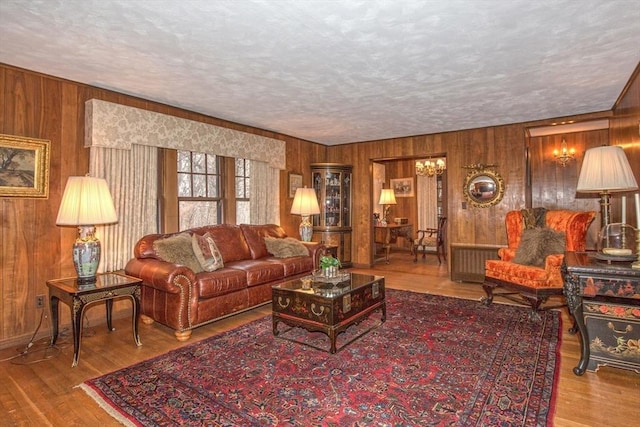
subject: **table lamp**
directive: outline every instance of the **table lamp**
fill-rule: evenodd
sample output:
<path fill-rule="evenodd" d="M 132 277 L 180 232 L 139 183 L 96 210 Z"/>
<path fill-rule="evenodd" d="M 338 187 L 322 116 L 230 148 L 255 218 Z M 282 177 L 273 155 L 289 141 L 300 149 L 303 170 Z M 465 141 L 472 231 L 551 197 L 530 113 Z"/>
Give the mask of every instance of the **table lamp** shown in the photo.
<path fill-rule="evenodd" d="M 309 218 L 312 215 L 320 214 L 319 206 L 316 194 L 313 188 L 304 187 L 296 190 L 291 210 L 291 214 L 301 215 L 302 219 L 299 229 L 301 240 L 308 242 L 312 240 L 313 228 Z"/>
<path fill-rule="evenodd" d="M 88 283 L 94 282 L 101 255 L 101 245 L 95 234 L 95 225 L 106 224 L 118 222 L 110 192 L 104 179 L 86 176 L 73 176 L 68 178 L 57 217 L 56 224 L 60 226 L 78 226 L 78 237 L 73 246 L 73 260 L 79 282 Z"/>
<path fill-rule="evenodd" d="M 386 189 L 382 188 L 381 191 L 379 200 L 378 204 L 383 205 L 383 220 L 387 223 L 389 223 L 389 218 L 388 218 L 391 206 L 397 204 L 394 191 L 393 189 Z"/>
<path fill-rule="evenodd" d="M 609 201 L 611 192 L 620 192 L 636 190 L 638 186 L 627 158 L 621 146 L 602 146 L 588 149 L 585 153 L 579 177 L 576 191 L 587 193 L 599 193 L 600 197 L 601 213 L 601 226 L 605 227 L 610 224 L 610 205 Z"/>

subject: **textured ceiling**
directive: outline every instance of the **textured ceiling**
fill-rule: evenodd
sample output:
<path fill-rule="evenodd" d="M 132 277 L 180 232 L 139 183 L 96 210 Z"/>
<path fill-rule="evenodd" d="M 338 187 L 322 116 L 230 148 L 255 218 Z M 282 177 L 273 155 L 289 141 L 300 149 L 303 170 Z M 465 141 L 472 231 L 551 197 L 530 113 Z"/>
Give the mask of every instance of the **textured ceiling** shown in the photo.
<path fill-rule="evenodd" d="M 564 116 L 611 109 L 640 59 L 640 0 L 333 0 L 0 0 L 0 62 L 134 95 L 232 121 L 270 130 L 329 145 L 471 128 Z"/>

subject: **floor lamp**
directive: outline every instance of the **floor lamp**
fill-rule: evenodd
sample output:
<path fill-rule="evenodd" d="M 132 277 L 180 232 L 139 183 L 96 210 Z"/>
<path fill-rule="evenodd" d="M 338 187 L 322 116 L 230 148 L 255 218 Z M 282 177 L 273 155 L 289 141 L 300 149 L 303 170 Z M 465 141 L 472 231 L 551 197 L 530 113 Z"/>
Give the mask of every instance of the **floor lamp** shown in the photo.
<path fill-rule="evenodd" d="M 597 193 L 600 195 L 601 217 L 601 228 L 610 224 L 610 192 L 621 192 L 637 190 L 638 186 L 627 158 L 621 146 L 602 146 L 588 149 L 585 153 L 577 185 L 577 192 L 588 193 Z"/>

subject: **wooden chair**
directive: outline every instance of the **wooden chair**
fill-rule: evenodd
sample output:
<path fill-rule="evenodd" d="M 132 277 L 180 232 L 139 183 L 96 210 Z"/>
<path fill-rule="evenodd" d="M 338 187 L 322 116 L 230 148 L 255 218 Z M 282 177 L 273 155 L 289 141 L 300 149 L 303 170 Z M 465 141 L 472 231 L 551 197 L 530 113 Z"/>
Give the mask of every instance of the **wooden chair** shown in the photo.
<path fill-rule="evenodd" d="M 413 240 L 412 251 L 414 254 L 414 262 L 417 262 L 418 254 L 419 250 L 422 254 L 422 258 L 424 259 L 427 253 L 435 253 L 437 256 L 439 264 L 441 264 L 441 256 L 446 261 L 445 237 L 446 233 L 446 217 L 438 217 L 438 228 L 430 228 L 417 231 L 417 238 Z"/>
<path fill-rule="evenodd" d="M 563 295 L 563 281 L 561 273 L 561 267 L 564 257 L 564 252 L 547 255 L 542 266 L 526 265 L 513 262 L 515 258 L 525 227 L 523 211 L 518 210 L 508 212 L 505 219 L 508 247 L 499 249 L 498 254 L 501 259 L 485 261 L 485 277 L 483 285 L 486 295 L 482 300 L 487 305 L 491 304 L 495 296 L 500 296 L 522 305 L 530 306 L 532 310 L 530 318 L 534 319 L 540 317 L 538 311 L 565 306 L 564 304 L 542 307 L 551 295 Z M 547 210 L 544 217 L 544 226 L 565 234 L 565 251 L 584 251 L 586 242 L 586 232 L 596 213 L 592 212 L 578 212 L 566 210 Z M 502 288 L 503 292 L 494 292 L 498 288 Z"/>

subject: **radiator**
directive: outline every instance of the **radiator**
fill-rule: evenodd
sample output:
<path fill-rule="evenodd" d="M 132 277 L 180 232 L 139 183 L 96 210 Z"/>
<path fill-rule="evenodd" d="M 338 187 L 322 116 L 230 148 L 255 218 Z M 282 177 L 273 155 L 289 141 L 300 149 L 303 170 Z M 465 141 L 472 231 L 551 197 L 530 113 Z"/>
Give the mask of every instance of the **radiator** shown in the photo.
<path fill-rule="evenodd" d="M 451 280 L 455 281 L 481 283 L 484 281 L 485 261 L 489 259 L 498 259 L 497 250 L 503 246 L 487 245 L 457 244 L 451 244 Z"/>

